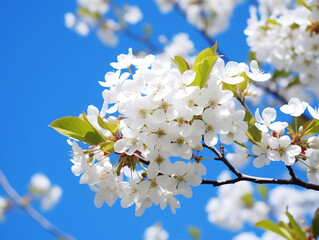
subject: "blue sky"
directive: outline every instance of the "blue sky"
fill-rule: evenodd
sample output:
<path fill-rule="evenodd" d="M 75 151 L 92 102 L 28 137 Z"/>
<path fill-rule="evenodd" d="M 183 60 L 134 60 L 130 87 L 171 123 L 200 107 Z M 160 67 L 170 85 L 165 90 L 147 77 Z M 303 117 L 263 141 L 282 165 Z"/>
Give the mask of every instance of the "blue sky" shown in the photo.
<path fill-rule="evenodd" d="M 211 186 L 201 186 L 193 189 L 194 195 L 192 199 L 179 198 L 182 206 L 174 216 L 168 209 L 163 211 L 156 207 L 149 208 L 141 218 L 134 217 L 134 208 L 122 209 L 119 205 L 119 201 L 111 208 L 105 205 L 99 210 L 93 204 L 94 195 L 87 186 L 78 184 L 79 178 L 75 177 L 70 170 L 70 146 L 66 143 L 66 139 L 47 126 L 57 118 L 65 116 L 76 116 L 92 104 L 100 108 L 102 104 L 102 88 L 97 82 L 104 79 L 105 72 L 112 70 L 108 63 L 116 60 L 116 56 L 121 53 L 126 53 L 129 47 L 135 49 L 142 46 L 124 37 L 120 39 L 120 44 L 115 48 L 108 48 L 99 41 L 94 33 L 84 38 L 64 27 L 64 13 L 75 10 L 76 5 L 75 0 L 42 1 L 38 0 L 1 0 L 0 5 L 0 95 L 1 107 L 0 130 L 1 134 L 0 143 L 0 167 L 18 192 L 23 195 L 27 192 L 27 183 L 33 174 L 39 172 L 46 174 L 54 184 L 60 185 L 63 189 L 63 197 L 54 210 L 43 215 L 63 230 L 79 239 L 142 239 L 145 228 L 157 222 L 161 222 L 170 235 L 170 239 L 188 239 L 187 226 L 194 225 L 200 227 L 203 233 L 203 239 L 230 239 L 235 234 L 216 227 L 209 223 L 204 209 L 210 197 L 216 196 L 216 189 Z M 170 39 L 173 34 L 182 31 L 188 32 L 199 50 L 208 47 L 204 39 L 178 14 L 172 13 L 163 17 L 159 12 L 152 1 L 139 0 L 133 2 L 142 8 L 145 20 L 152 24 L 154 31 L 154 40 L 158 34 L 164 34 Z M 248 4 L 242 4 L 235 13 L 231 30 L 217 37 L 219 46 L 228 57 L 236 61 L 246 61 L 248 48 L 242 31 L 245 27 L 248 14 Z M 16 209 L 7 214 L 6 222 L 0 224 L 0 236 L 4 239 L 54 239 L 20 210 Z M 213 168 L 210 162 L 210 177 L 215 178 L 222 168 Z M 258 173 L 267 175 L 272 168 L 266 168 Z M 133 30 L 140 31 L 142 25 L 137 25 Z M 252 173 L 255 169 L 249 167 L 246 171 Z"/>

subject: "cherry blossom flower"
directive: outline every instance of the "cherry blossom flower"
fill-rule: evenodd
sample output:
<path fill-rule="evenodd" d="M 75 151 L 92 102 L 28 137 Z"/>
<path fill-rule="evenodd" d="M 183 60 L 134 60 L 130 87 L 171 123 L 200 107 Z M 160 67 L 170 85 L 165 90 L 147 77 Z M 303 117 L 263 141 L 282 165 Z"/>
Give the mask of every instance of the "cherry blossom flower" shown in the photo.
<path fill-rule="evenodd" d="M 295 117 L 298 117 L 302 115 L 307 107 L 308 104 L 307 103 L 303 101 L 302 102 L 298 99 L 300 98 L 291 98 L 288 103 L 288 104 L 282 106 L 280 109 L 283 113 L 288 114 Z"/>
<path fill-rule="evenodd" d="M 278 122 L 270 123 L 276 120 L 276 110 L 273 108 L 268 107 L 262 111 L 262 117 L 261 117 L 259 112 L 259 108 L 258 107 L 255 113 L 256 122 L 255 125 L 260 131 L 264 132 L 268 132 L 269 130 L 270 129 L 276 131 L 287 127 L 288 125 L 288 123 L 284 122 Z"/>
<path fill-rule="evenodd" d="M 130 67 L 132 63 L 133 57 L 132 50 L 133 49 L 129 48 L 129 52 L 126 56 L 126 54 L 120 54 L 117 58 L 118 62 L 113 62 L 109 64 L 114 68 L 119 70 L 120 69 L 125 69 Z"/>
<path fill-rule="evenodd" d="M 292 165 L 296 160 L 296 156 L 300 154 L 301 152 L 301 147 L 297 145 L 293 145 L 291 144 L 291 140 L 288 135 L 287 137 L 286 135 L 279 138 L 274 137 L 270 137 L 268 142 L 271 149 L 268 150 L 267 155 L 268 153 L 268 158 L 274 161 L 277 161 L 281 160 L 287 165 Z"/>
<path fill-rule="evenodd" d="M 252 62 L 251 60 L 250 66 L 251 72 L 247 72 L 247 76 L 252 80 L 254 81 L 263 82 L 268 80 L 272 77 L 271 76 L 270 74 L 263 74 L 263 72 L 259 69 L 258 62 L 254 60 Z"/>

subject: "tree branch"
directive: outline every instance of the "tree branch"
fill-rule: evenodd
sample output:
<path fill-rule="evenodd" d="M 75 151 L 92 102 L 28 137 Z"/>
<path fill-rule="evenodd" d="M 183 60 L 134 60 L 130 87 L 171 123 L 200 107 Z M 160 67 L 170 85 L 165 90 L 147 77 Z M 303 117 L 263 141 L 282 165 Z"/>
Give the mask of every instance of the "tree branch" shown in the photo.
<path fill-rule="evenodd" d="M 270 88 L 268 85 L 260 83 L 261 82 L 254 82 L 254 84 L 258 87 L 262 89 L 273 96 L 277 99 L 281 101 L 283 103 L 287 104 L 288 102 L 288 100 L 277 91 Z"/>
<path fill-rule="evenodd" d="M 209 149 L 215 153 L 217 157 L 217 159 L 222 161 L 229 169 L 232 172 L 237 176 L 239 177 L 237 178 L 241 178 L 244 175 L 232 165 L 222 154 L 222 153 L 217 150 L 214 146 L 210 147 L 205 144 L 203 144 L 203 147 L 205 147 Z"/>
<path fill-rule="evenodd" d="M 7 179 L 3 172 L 0 169 L 0 184 L 3 188 L 6 193 L 13 202 L 15 204 L 21 208 L 23 210 L 36 222 L 45 230 L 51 234 L 56 238 L 58 239 L 69 240 L 74 240 L 75 238 L 71 236 L 66 234 L 59 229 L 51 223 L 39 213 L 29 204 L 26 205 L 23 200 L 23 199 L 15 190 L 10 184 Z"/>
<path fill-rule="evenodd" d="M 220 160 L 238 177 L 233 179 L 227 180 L 208 180 L 204 179 L 202 180 L 202 184 L 210 184 L 214 186 L 218 186 L 230 184 L 233 184 L 240 181 L 248 181 L 260 184 L 269 184 L 290 185 L 294 185 L 302 187 L 313 190 L 319 191 L 319 185 L 314 184 L 305 182 L 296 177 L 296 176 L 291 166 L 286 166 L 289 171 L 290 176 L 291 174 L 291 179 L 283 179 L 265 178 L 252 176 L 244 174 L 239 171 L 233 166 L 230 163 L 214 146 L 210 147 L 204 144 L 203 146 L 209 149 L 213 152 L 215 153 L 219 160 Z"/>

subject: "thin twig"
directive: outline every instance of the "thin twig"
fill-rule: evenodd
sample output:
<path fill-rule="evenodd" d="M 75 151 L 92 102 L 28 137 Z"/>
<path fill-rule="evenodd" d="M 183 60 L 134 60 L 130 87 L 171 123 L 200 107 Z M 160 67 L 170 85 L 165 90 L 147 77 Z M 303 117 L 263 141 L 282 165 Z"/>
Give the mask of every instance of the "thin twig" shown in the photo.
<path fill-rule="evenodd" d="M 254 116 L 251 112 L 246 103 L 245 100 L 239 97 L 237 99 L 245 109 L 245 110 L 251 114 L 251 116 Z"/>
<path fill-rule="evenodd" d="M 10 184 L 7 179 L 3 172 L 0 169 L 0 184 L 3 188 L 6 193 L 13 202 L 14 204 L 18 206 L 22 209 L 36 222 L 44 229 L 55 237 L 55 238 L 63 240 L 73 240 L 76 239 L 72 236 L 66 234 L 59 229 L 51 223 L 39 213 L 29 204 L 25 204 L 25 200 L 24 202 L 23 199 L 15 190 Z"/>
<path fill-rule="evenodd" d="M 149 47 L 149 52 L 155 53 L 158 52 L 162 52 L 163 50 L 163 49 L 151 41 L 150 38 L 149 38 L 142 36 L 138 35 L 135 33 L 131 31 L 127 28 L 126 28 L 119 32 L 134 40 L 138 42 L 142 43 L 147 46 Z"/>
<path fill-rule="evenodd" d="M 214 46 L 216 42 L 211 36 L 209 36 L 205 30 L 200 29 L 193 24 L 190 24 L 193 28 L 194 29 L 203 36 L 206 41 L 210 47 Z M 177 4 L 175 4 L 175 7 L 176 11 L 186 19 L 187 19 L 187 17 L 183 9 Z M 218 54 L 222 55 L 222 58 L 227 62 L 229 61 L 228 57 L 218 48 Z"/>

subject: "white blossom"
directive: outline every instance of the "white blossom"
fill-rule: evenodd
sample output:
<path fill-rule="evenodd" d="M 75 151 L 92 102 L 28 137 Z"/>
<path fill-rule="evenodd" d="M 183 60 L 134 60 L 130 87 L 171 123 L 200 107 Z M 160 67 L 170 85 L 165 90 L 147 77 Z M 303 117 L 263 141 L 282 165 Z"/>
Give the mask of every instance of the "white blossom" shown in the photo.
<path fill-rule="evenodd" d="M 288 125 L 288 123 L 284 122 L 274 122 L 277 116 L 276 112 L 277 111 L 273 108 L 268 107 L 264 109 L 262 113 L 262 117 L 261 117 L 259 112 L 259 108 L 258 107 L 255 113 L 255 117 L 257 122 L 255 124 L 258 129 L 263 132 L 268 132 L 269 130 L 270 129 L 276 131 L 287 127 Z"/>
<path fill-rule="evenodd" d="M 280 109 L 283 113 L 288 114 L 295 117 L 298 117 L 302 115 L 307 107 L 308 104 L 307 103 L 303 101 L 302 102 L 298 99 L 300 98 L 291 98 L 288 103 L 288 104 L 282 106 Z"/>
<path fill-rule="evenodd" d="M 154 225 L 149 227 L 145 230 L 144 235 L 144 240 L 167 240 L 169 236 L 169 234 L 165 230 L 160 224 L 156 224 Z"/>

